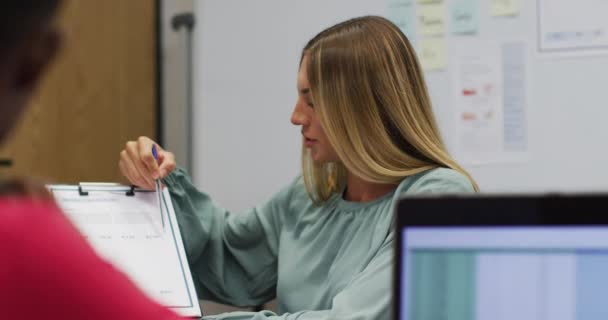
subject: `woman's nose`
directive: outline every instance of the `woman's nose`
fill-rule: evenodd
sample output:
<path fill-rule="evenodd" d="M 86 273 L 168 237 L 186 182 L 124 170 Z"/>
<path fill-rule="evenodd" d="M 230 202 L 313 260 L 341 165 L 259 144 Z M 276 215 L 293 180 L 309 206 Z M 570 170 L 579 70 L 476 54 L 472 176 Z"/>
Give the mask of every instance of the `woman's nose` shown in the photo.
<path fill-rule="evenodd" d="M 299 125 L 304 126 L 308 125 L 309 122 L 308 117 L 305 113 L 301 111 L 298 105 L 297 104 L 291 116 L 291 123 L 295 125 Z"/>

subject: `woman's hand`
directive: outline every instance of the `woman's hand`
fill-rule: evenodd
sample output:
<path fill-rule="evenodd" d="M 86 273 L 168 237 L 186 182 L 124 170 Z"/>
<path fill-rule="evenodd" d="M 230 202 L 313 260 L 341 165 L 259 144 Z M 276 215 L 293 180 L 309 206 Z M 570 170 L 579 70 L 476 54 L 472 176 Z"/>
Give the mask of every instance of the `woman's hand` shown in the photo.
<path fill-rule="evenodd" d="M 175 169 L 176 165 L 174 155 L 170 152 L 164 150 L 155 142 L 147 137 L 142 136 L 135 141 L 128 141 L 120 154 L 119 167 L 122 173 L 132 184 L 152 191 L 155 187 L 154 179 L 164 178 Z M 152 151 L 153 145 L 156 145 L 158 160 L 155 160 Z"/>

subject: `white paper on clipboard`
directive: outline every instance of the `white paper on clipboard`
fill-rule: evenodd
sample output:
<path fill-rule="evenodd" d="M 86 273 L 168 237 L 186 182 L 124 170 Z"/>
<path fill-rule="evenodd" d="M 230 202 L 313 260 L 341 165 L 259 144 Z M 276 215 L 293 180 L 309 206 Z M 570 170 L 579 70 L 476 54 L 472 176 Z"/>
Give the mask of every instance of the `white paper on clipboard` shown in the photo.
<path fill-rule="evenodd" d="M 78 186 L 62 185 L 53 185 L 49 187 L 59 205 L 92 246 L 96 252 L 123 272 L 141 289 L 152 298 L 183 316 L 201 317 L 201 311 L 191 275 L 173 206 L 167 188 L 162 191 L 162 211 L 160 210 L 156 191 L 135 190 L 132 196 L 126 196 L 130 188 L 126 186 L 107 184 L 88 184 L 85 192 L 81 193 Z"/>

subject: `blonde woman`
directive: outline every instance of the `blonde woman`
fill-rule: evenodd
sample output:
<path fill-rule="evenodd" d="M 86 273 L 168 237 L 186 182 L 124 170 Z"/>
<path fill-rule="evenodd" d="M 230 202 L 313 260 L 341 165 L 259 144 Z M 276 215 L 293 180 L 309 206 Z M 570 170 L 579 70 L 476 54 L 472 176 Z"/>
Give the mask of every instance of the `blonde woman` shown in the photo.
<path fill-rule="evenodd" d="M 123 173 L 132 183 L 152 189 L 152 179 L 161 176 L 170 190 L 178 216 L 193 273 L 201 297 L 240 306 L 261 304 L 277 297 L 280 316 L 267 312 L 248 315 L 232 315 L 239 319 L 386 319 L 390 317 L 392 254 L 394 238 L 391 207 L 396 198 L 402 195 L 450 192 L 474 192 L 478 189 L 470 176 L 449 156 L 440 137 L 423 77 L 413 49 L 407 39 L 394 24 L 381 17 L 367 16 L 346 21 L 321 32 L 306 45 L 302 54 L 297 83 L 298 97 L 291 119 L 293 124 L 302 127 L 302 174 L 269 201 L 242 214 L 232 214 L 214 205 L 208 196 L 194 188 L 184 170 L 176 169 L 173 155 L 163 149 L 157 166 L 150 152 L 154 142 L 145 137 L 129 143 L 121 155 L 120 166 Z"/>

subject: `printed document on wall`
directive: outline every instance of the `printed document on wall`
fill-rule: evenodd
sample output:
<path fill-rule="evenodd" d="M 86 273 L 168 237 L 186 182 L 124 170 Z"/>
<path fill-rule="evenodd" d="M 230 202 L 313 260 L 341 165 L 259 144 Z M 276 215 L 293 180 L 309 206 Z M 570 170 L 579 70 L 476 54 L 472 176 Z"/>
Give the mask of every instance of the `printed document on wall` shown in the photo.
<path fill-rule="evenodd" d="M 608 0 L 537 0 L 539 25 L 538 29 L 538 51 L 542 54 L 575 55 L 608 54 Z"/>
<path fill-rule="evenodd" d="M 525 157 L 528 149 L 527 110 L 527 94 L 528 90 L 527 63 L 527 45 L 523 42 L 506 42 L 501 45 L 503 76 L 503 107 L 504 129 L 503 141 L 505 154 L 503 158 L 518 159 L 520 160 Z"/>
<path fill-rule="evenodd" d="M 502 162 L 508 162 L 521 159 L 527 147 L 525 133 L 521 128 L 525 128 L 525 117 L 521 120 L 525 113 L 519 108 L 516 115 L 514 104 L 521 106 L 513 95 L 522 94 L 521 90 L 510 88 L 514 85 L 510 69 L 502 70 L 505 63 L 501 47 L 497 45 L 485 44 L 479 41 L 471 41 L 464 44 L 457 49 L 453 82 L 455 114 L 455 156 L 464 163 L 472 165 L 479 165 Z M 504 108 L 507 104 L 511 108 Z"/>

